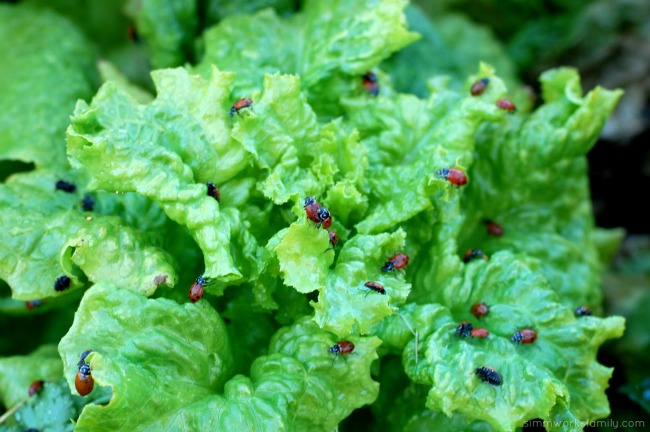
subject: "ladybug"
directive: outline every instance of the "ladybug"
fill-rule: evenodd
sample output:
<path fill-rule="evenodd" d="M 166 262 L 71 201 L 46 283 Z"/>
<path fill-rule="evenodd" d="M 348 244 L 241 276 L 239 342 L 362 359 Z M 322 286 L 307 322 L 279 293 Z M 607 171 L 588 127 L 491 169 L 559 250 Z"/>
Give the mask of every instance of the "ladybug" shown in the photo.
<path fill-rule="evenodd" d="M 592 312 L 588 306 L 583 306 L 580 306 L 575 309 L 574 308 L 574 312 L 577 317 L 584 316 L 588 316 L 592 315 Z"/>
<path fill-rule="evenodd" d="M 76 191 L 76 185 L 73 184 L 64 180 L 60 180 L 56 182 L 56 188 L 57 190 L 61 190 L 70 193 L 72 193 Z"/>
<path fill-rule="evenodd" d="M 459 323 L 455 331 L 456 335 L 460 336 L 461 337 L 466 337 L 471 335 L 471 331 L 473 330 L 473 326 L 470 322 L 466 321 L 462 321 L 464 322 Z"/>
<path fill-rule="evenodd" d="M 500 374 L 493 368 L 489 366 L 485 367 L 476 368 L 474 372 L 481 380 L 483 382 L 490 384 L 494 386 L 500 386 L 502 381 Z"/>
<path fill-rule="evenodd" d="M 363 285 L 369 289 L 368 294 L 369 292 L 374 291 L 380 294 L 385 295 L 386 293 L 385 289 L 382 285 L 377 282 L 372 281 L 368 281 Z"/>
<path fill-rule="evenodd" d="M 209 181 L 206 183 L 207 187 L 207 195 L 211 197 L 212 197 L 219 202 L 220 202 L 220 192 L 216 185 Z"/>
<path fill-rule="evenodd" d="M 63 291 L 70 287 L 71 281 L 71 279 L 66 275 L 62 275 L 57 278 L 54 285 L 54 289 L 57 291 Z"/>
<path fill-rule="evenodd" d="M 486 338 L 489 336 L 489 332 L 487 329 L 481 328 L 475 328 L 471 330 L 470 335 L 473 338 Z"/>
<path fill-rule="evenodd" d="M 498 107 L 509 112 L 514 112 L 516 111 L 516 107 L 514 103 L 508 99 L 499 99 L 496 103 L 497 107 Z"/>
<path fill-rule="evenodd" d="M 191 286 L 189 291 L 188 296 L 191 302 L 194 303 L 198 302 L 202 297 L 204 293 L 205 286 L 209 284 L 209 280 L 201 275 L 195 281 Z"/>
<path fill-rule="evenodd" d="M 231 108 L 230 113 L 231 118 L 233 117 L 236 112 L 239 116 L 240 115 L 239 111 L 244 108 L 251 107 L 253 103 L 252 99 L 246 98 L 239 98 L 241 99 L 237 100 Z"/>
<path fill-rule="evenodd" d="M 332 362 L 336 360 L 339 354 L 346 355 L 350 354 L 354 350 L 355 346 L 352 342 L 345 340 L 339 342 L 333 346 L 329 348 L 329 354 L 336 354 Z"/>
<path fill-rule="evenodd" d="M 436 175 L 444 178 L 451 183 L 455 185 L 459 188 L 467 184 L 468 182 L 467 176 L 464 172 L 454 168 L 446 168 L 436 171 Z"/>
<path fill-rule="evenodd" d="M 75 387 L 77 391 L 81 396 L 85 396 L 92 392 L 94 385 L 94 380 L 91 374 L 89 365 L 84 364 L 79 370 L 75 378 Z"/>
<path fill-rule="evenodd" d="M 379 86 L 378 81 L 376 75 L 370 71 L 362 76 L 363 81 L 363 85 L 366 90 L 373 96 L 377 96 L 379 93 Z"/>
<path fill-rule="evenodd" d="M 43 302 L 42 300 L 38 299 L 36 300 L 27 301 L 26 300 L 25 305 L 28 310 L 32 310 L 41 306 L 42 306 Z"/>
<path fill-rule="evenodd" d="M 92 378 L 90 366 L 85 360 L 88 355 L 93 351 L 91 350 L 86 350 L 81 354 L 79 362 L 77 364 L 78 368 L 78 372 L 75 378 L 75 387 L 77 391 L 81 396 L 85 396 L 92 392 L 94 385 L 94 379 Z"/>
<path fill-rule="evenodd" d="M 142 41 L 134 25 L 132 24 L 127 27 L 127 35 L 129 40 L 130 40 L 134 43 L 138 44 Z"/>
<path fill-rule="evenodd" d="M 326 249 L 326 251 L 332 249 L 333 251 L 339 241 L 339 238 L 335 230 L 328 230 L 329 239 L 331 246 L 330 248 Z"/>
<path fill-rule="evenodd" d="M 40 392 L 42 389 L 44 382 L 45 381 L 39 380 L 32 382 L 29 387 L 28 392 L 29 396 L 31 397 Z"/>
<path fill-rule="evenodd" d="M 93 198 L 89 195 L 85 195 L 83 199 L 81 201 L 81 206 L 84 211 L 93 211 L 94 209 L 95 202 Z"/>
<path fill-rule="evenodd" d="M 472 306 L 470 311 L 475 317 L 479 319 L 487 315 L 489 311 L 489 306 L 482 302 L 478 302 L 473 305 Z"/>
<path fill-rule="evenodd" d="M 317 215 L 320 221 L 316 224 L 317 228 L 321 226 L 321 224 L 324 229 L 327 229 L 332 225 L 332 220 L 330 212 L 325 208 L 320 207 L 317 211 Z"/>
<path fill-rule="evenodd" d="M 482 252 L 482 250 L 478 249 L 470 249 L 468 250 L 467 250 L 464 256 L 464 262 L 467 263 L 477 258 L 480 258 L 488 262 L 489 258 L 489 257 Z"/>
<path fill-rule="evenodd" d="M 536 341 L 537 337 L 537 333 L 531 329 L 525 329 L 521 330 L 517 330 L 511 338 L 512 343 L 523 344 L 531 344 Z"/>
<path fill-rule="evenodd" d="M 308 219 L 317 224 L 321 223 L 319 216 L 320 204 L 311 197 L 306 197 L 304 206 L 306 214 Z"/>
<path fill-rule="evenodd" d="M 396 253 L 386 262 L 382 268 L 382 271 L 385 272 L 396 270 L 400 270 L 404 268 L 408 265 L 409 261 L 409 257 L 404 253 Z"/>
<path fill-rule="evenodd" d="M 482 94 L 485 90 L 486 89 L 488 84 L 489 84 L 489 80 L 488 78 L 484 78 L 477 81 L 471 86 L 470 91 L 471 95 L 474 96 L 478 96 Z"/>
<path fill-rule="evenodd" d="M 503 234 L 503 227 L 497 223 L 488 219 L 484 219 L 483 222 L 486 226 L 487 232 L 492 235 L 496 237 L 501 237 Z"/>

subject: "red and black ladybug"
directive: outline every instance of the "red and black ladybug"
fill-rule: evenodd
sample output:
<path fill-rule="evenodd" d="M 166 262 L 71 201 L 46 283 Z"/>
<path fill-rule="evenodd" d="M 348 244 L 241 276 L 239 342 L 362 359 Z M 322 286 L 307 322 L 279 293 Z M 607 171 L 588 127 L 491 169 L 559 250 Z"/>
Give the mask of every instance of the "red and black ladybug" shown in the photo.
<path fill-rule="evenodd" d="M 91 373 L 91 369 L 89 364 L 85 360 L 88 355 L 93 351 L 91 350 L 86 350 L 81 354 L 80 359 L 77 365 L 78 367 L 78 372 L 75 378 L 75 387 L 78 392 L 81 396 L 85 396 L 92 392 L 94 385 L 94 380 Z"/>
<path fill-rule="evenodd" d="M 373 281 L 369 281 L 364 284 L 364 286 L 369 289 L 368 294 L 372 291 L 376 292 L 380 294 L 385 295 L 386 293 L 385 289 L 382 285 L 377 282 Z"/>
<path fill-rule="evenodd" d="M 392 256 L 389 259 L 382 268 L 382 271 L 385 272 L 404 269 L 409 263 L 409 258 L 407 254 L 403 253 L 397 253 Z"/>
<path fill-rule="evenodd" d="M 488 233 L 493 236 L 497 237 L 501 237 L 502 236 L 504 231 L 502 226 L 499 224 L 493 221 L 488 219 L 484 219 L 483 222 L 485 225 Z"/>
<path fill-rule="evenodd" d="M 511 338 L 512 343 L 523 344 L 531 344 L 536 341 L 537 337 L 536 331 L 529 329 L 525 329 L 521 330 L 517 330 Z"/>
<path fill-rule="evenodd" d="M 363 81 L 363 85 L 366 90 L 373 96 L 377 96 L 379 93 L 379 86 L 378 81 L 376 75 L 370 71 L 362 76 Z"/>
<path fill-rule="evenodd" d="M 253 101 L 249 98 L 244 97 L 246 98 L 241 98 L 236 101 L 231 108 L 230 112 L 230 116 L 233 117 L 236 112 L 239 116 L 240 115 L 239 111 L 245 108 L 252 107 Z"/>
<path fill-rule="evenodd" d="M 506 111 L 511 112 L 511 113 L 516 111 L 516 107 L 514 103 L 511 100 L 507 99 L 499 99 L 496 103 L 497 107 Z"/>
<path fill-rule="evenodd" d="M 347 355 L 352 353 L 355 347 L 354 343 L 346 340 L 343 340 L 328 349 L 330 354 L 336 354 L 332 362 L 332 363 L 337 359 L 339 354 L 343 355 Z"/>
<path fill-rule="evenodd" d="M 487 87 L 489 83 L 489 79 L 487 78 L 482 78 L 477 81 L 471 86 L 470 91 L 471 95 L 474 96 L 478 96 L 482 94 L 485 90 Z"/>
<path fill-rule="evenodd" d="M 489 313 L 489 306 L 486 304 L 482 302 L 478 302 L 474 304 L 473 304 L 470 310 L 470 311 L 475 317 L 479 319 L 485 316 Z"/>
<path fill-rule="evenodd" d="M 188 293 L 188 296 L 191 302 L 194 303 L 198 302 L 202 297 L 204 293 L 205 286 L 211 282 L 201 274 L 195 281 L 191 286 Z"/>
<path fill-rule="evenodd" d="M 467 184 L 468 180 L 466 175 L 463 171 L 453 168 L 444 168 L 435 172 L 437 176 L 445 178 L 449 182 L 457 186 L 458 188 Z"/>

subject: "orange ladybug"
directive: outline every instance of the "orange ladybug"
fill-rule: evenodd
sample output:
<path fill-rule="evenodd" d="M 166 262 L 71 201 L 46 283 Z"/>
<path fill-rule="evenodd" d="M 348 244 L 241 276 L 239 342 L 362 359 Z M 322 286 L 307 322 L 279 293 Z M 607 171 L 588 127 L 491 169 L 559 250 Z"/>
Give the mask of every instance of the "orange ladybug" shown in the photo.
<path fill-rule="evenodd" d="M 502 226 L 499 224 L 495 222 L 488 219 L 484 219 L 483 222 L 486 226 L 487 232 L 492 235 L 496 237 L 500 237 L 502 236 L 504 231 Z"/>
<path fill-rule="evenodd" d="M 369 292 L 374 291 L 380 294 L 385 295 L 386 293 L 385 289 L 382 285 L 377 282 L 372 281 L 368 281 L 363 285 L 369 289 L 368 294 Z"/>
<path fill-rule="evenodd" d="M 516 107 L 514 103 L 508 99 L 499 99 L 496 103 L 497 107 L 506 111 L 510 112 L 514 112 L 516 111 Z"/>
<path fill-rule="evenodd" d="M 385 272 L 396 270 L 400 270 L 406 267 L 409 262 L 409 258 L 407 254 L 403 253 L 396 253 L 386 262 L 382 268 L 382 271 Z"/>
<path fill-rule="evenodd" d="M 34 396 L 36 394 L 41 391 L 44 383 L 44 381 L 40 380 L 38 380 L 31 383 L 28 390 L 28 393 L 30 397 Z"/>
<path fill-rule="evenodd" d="M 519 344 L 531 344 L 536 341 L 537 337 L 537 333 L 531 329 L 524 329 L 517 331 L 511 338 L 511 342 Z"/>
<path fill-rule="evenodd" d="M 477 302 L 472 306 L 470 311 L 473 315 L 479 319 L 483 317 L 488 314 L 489 310 L 489 306 L 482 302 Z"/>
<path fill-rule="evenodd" d="M 470 331 L 470 336 L 473 338 L 486 338 L 489 336 L 489 332 L 487 329 L 481 328 L 475 328 Z"/>
<path fill-rule="evenodd" d="M 477 81 L 471 86 L 470 91 L 470 92 L 472 96 L 476 96 L 480 95 L 484 92 L 487 87 L 489 80 L 488 78 L 484 78 Z"/>
<path fill-rule="evenodd" d="M 81 354 L 80 359 L 77 365 L 78 367 L 78 372 L 75 378 L 75 387 L 77 391 L 81 396 L 85 396 L 92 392 L 94 385 L 94 380 L 92 376 L 90 366 L 85 360 L 88 355 L 93 351 L 91 350 L 86 350 Z"/>
<path fill-rule="evenodd" d="M 346 355 L 350 354 L 354 350 L 355 346 L 352 342 L 346 340 L 342 340 L 333 346 L 329 348 L 329 353 L 335 355 L 333 362 L 337 359 L 339 354 Z"/>
<path fill-rule="evenodd" d="M 240 98 L 235 102 L 231 108 L 230 113 L 231 118 L 233 117 L 236 112 L 239 116 L 240 115 L 239 111 L 242 109 L 247 108 L 252 106 L 253 102 L 251 99 L 247 98 Z"/>
<path fill-rule="evenodd" d="M 189 291 L 188 296 L 191 302 L 194 303 L 198 302 L 202 297 L 204 293 L 205 286 L 209 284 L 209 280 L 201 275 L 195 281 L 191 286 Z"/>
<path fill-rule="evenodd" d="M 445 168 L 440 170 L 436 171 L 436 175 L 444 178 L 451 183 L 458 187 L 466 185 L 468 181 L 466 174 L 462 171 L 454 168 Z"/>

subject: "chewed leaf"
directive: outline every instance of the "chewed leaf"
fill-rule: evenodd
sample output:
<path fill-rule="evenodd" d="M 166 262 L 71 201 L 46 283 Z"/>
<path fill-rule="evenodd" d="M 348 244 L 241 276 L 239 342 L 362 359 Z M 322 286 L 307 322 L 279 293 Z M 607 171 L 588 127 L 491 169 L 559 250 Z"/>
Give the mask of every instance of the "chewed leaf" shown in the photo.
<path fill-rule="evenodd" d="M 59 351 L 63 359 L 65 375 L 71 390 L 75 392 L 75 378 L 80 355 L 88 349 L 92 350 L 88 358 L 95 387 L 112 386 L 113 396 L 108 406 L 89 405 L 84 409 L 77 424 L 78 430 L 94 430 L 100 423 L 106 431 L 125 427 L 134 430 L 163 421 L 177 414 L 177 410 L 195 400 L 222 389 L 230 370 L 232 361 L 224 324 L 220 317 L 205 303 L 180 305 L 168 299 L 149 300 L 138 294 L 112 286 L 99 284 L 89 289 L 83 298 L 72 326 L 59 345 Z M 136 417 L 129 416 L 126 407 L 140 405 L 144 400 L 150 400 L 149 407 L 158 407 Z M 110 340 L 105 339 L 106 334 L 114 335 Z"/>
<path fill-rule="evenodd" d="M 327 232 L 314 228 L 309 221 L 302 223 L 294 223 L 288 229 L 281 231 L 276 235 L 277 239 L 271 241 L 270 245 L 277 255 L 281 271 L 284 278 L 284 283 L 294 288 L 299 292 L 306 293 L 325 288 L 328 270 L 333 260 L 332 254 L 324 253 L 329 242 Z"/>
<path fill-rule="evenodd" d="M 289 327 L 282 328 L 272 339 L 268 356 L 259 357 L 252 365 L 250 378 L 238 375 L 226 382 L 232 360 L 223 322 L 211 307 L 205 303 L 179 305 L 167 299 L 147 299 L 137 294 L 113 287 L 96 285 L 85 294 L 72 327 L 59 346 L 68 383 L 72 389 L 80 354 L 90 348 L 92 352 L 86 357 L 96 386 L 111 386 L 114 394 L 107 406 L 87 405 L 76 423 L 76 430 L 108 431 L 123 428 L 134 430 L 158 429 L 189 430 L 220 430 L 236 422 L 245 429 L 261 424 L 272 427 L 302 430 L 331 430 L 354 409 L 371 402 L 377 397 L 378 385 L 370 378 L 370 365 L 377 357 L 375 351 L 380 342 L 377 338 L 349 337 L 356 346 L 345 362 L 340 357 L 334 365 L 328 349 L 339 341 L 306 318 Z M 138 416 L 132 416 L 131 406 L 139 406 Z M 107 332 L 116 336 L 110 340 L 104 339 Z"/>
<path fill-rule="evenodd" d="M 318 302 L 311 302 L 316 312 L 314 319 L 321 327 L 342 337 L 354 331 L 363 334 L 368 334 L 371 327 L 393 313 L 398 305 L 405 301 L 411 287 L 400 272 L 409 270 L 407 268 L 385 272 L 381 270 L 392 255 L 403 248 L 406 232 L 399 230 L 391 234 L 367 235 L 356 235 L 344 244 L 336 263 L 334 270 L 328 273 L 327 286 L 319 291 Z M 385 294 L 371 290 L 364 285 L 369 281 L 378 283 L 384 288 Z"/>

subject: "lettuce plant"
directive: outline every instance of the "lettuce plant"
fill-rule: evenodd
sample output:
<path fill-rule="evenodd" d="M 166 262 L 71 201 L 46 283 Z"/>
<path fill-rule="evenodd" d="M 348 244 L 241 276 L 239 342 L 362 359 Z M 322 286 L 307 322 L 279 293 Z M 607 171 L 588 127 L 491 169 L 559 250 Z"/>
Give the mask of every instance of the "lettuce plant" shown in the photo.
<path fill-rule="evenodd" d="M 509 69 L 506 83 L 492 65 L 476 61 L 470 74 L 461 75 L 457 67 L 439 67 L 398 52 L 412 43 L 421 44 L 413 52 L 434 52 L 435 23 L 421 23 L 426 39 L 409 30 L 402 0 L 307 1 L 295 12 L 284 2 L 258 11 L 252 2 L 242 14 L 229 14 L 234 5 L 209 6 L 211 25 L 196 44 L 200 1 L 130 1 L 126 9 L 140 30 L 150 57 L 153 94 L 135 85 L 109 60 L 92 65 L 93 40 L 69 19 L 35 4 L 0 5 L 0 73 L 6 90 L 0 93 L 0 155 L 7 173 L 1 187 L 0 275 L 7 295 L 0 300 L 3 353 L 34 352 L 0 358 L 0 400 L 8 410 L 0 430 L 229 430 L 337 430 L 358 409 L 369 405 L 374 427 L 383 430 L 515 430 L 532 418 L 552 421 L 547 430 L 580 430 L 580 423 L 606 417 L 610 409 L 604 392 L 613 371 L 595 361 L 602 342 L 622 335 L 625 323 L 621 317 L 601 317 L 600 275 L 620 233 L 596 229 L 590 208 L 586 156 L 622 92 L 598 87 L 584 95 L 575 69 L 552 69 L 540 76 L 542 103 L 533 110 L 524 101 L 514 114 L 498 107 L 495 101 L 512 96 L 518 101 L 526 95 Z M 331 212 L 338 243 L 306 217 L 304 198 L 313 197 Z M 75 384 L 81 354 L 86 350 L 94 388 L 87 397 L 78 396 Z M 490 331 L 487 338 L 463 338 L 455 331 L 462 320 Z M 451 167 L 465 172 L 470 182 L 465 186 L 454 185 L 440 173 Z M 186 291 L 200 275 L 206 280 L 201 301 L 190 302 Z M 500 386 L 482 381 L 475 370 L 489 366 L 499 372 Z M 384 272 L 391 256 L 400 251 L 409 255 L 408 266 Z M 12 319 L 35 328 L 27 341 L 11 331 Z M 362 76 L 374 71 L 380 90 L 376 97 L 364 88 Z M 514 343 L 514 333 L 533 328 L 538 340 L 529 344 Z M 484 218 L 499 222 L 505 233 L 495 237 L 485 230 Z M 472 82 L 486 77 L 490 82 L 481 96 L 470 95 Z M 479 319 L 469 312 L 476 301 L 489 305 L 489 314 Z M 234 101 L 249 97 L 253 105 L 231 115 Z M 445 34 L 468 22 L 452 18 L 440 27 Z M 30 382 L 45 380 L 43 391 L 27 399 Z M 481 249 L 485 259 L 463 260 L 467 249 Z M 576 317 L 574 308 L 588 304 L 595 315 Z M 75 192 L 56 189 L 59 179 L 75 183 Z M 208 181 L 219 186 L 220 200 L 207 194 Z M 366 289 L 368 280 L 382 285 L 384 293 Z M 340 350 L 342 340 L 355 344 L 352 352 Z"/>

